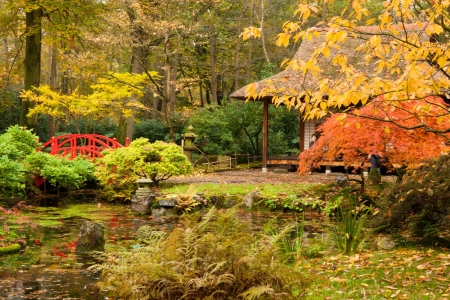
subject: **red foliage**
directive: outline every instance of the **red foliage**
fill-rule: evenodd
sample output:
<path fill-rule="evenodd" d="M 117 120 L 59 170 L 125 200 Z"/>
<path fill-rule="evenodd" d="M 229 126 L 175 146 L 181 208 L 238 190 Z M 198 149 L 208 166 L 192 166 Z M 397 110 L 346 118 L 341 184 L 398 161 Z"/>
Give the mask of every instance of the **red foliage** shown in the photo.
<path fill-rule="evenodd" d="M 299 173 L 309 172 L 311 165 L 318 167 L 320 161 L 332 161 L 338 159 L 343 161 L 346 165 L 363 163 L 369 153 L 374 151 L 386 158 L 392 163 L 401 164 L 412 166 L 428 158 L 436 157 L 448 151 L 447 140 L 450 136 L 450 133 L 436 134 L 435 131 L 450 129 L 450 119 L 441 117 L 445 112 L 445 104 L 441 99 L 429 97 L 426 102 L 417 100 L 397 103 L 395 107 L 381 99 L 375 100 L 358 111 L 354 110 L 349 114 L 334 114 L 317 129 L 322 132 L 321 137 L 317 140 L 310 150 L 305 151 L 300 154 L 300 164 Z M 423 125 L 434 130 L 434 132 L 424 129 Z M 434 105 L 429 105 L 430 101 Z"/>

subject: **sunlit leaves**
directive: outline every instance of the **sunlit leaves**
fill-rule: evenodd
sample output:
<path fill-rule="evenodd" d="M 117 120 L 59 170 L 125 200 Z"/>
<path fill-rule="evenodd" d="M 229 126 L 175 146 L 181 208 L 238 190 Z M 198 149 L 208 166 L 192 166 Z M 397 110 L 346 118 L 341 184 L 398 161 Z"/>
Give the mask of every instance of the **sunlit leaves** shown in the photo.
<path fill-rule="evenodd" d="M 308 82 L 291 82 L 298 92 L 292 93 L 291 88 L 277 88 L 275 83 L 268 87 L 251 88 L 248 97 L 276 95 L 276 103 L 299 108 L 306 119 L 319 118 L 336 108 L 345 109 L 351 104 L 366 105 L 370 100 L 380 96 L 389 101 L 389 107 L 383 119 L 392 121 L 389 112 L 401 107 L 408 101 L 421 101 L 427 97 L 449 94 L 450 84 L 449 70 L 450 60 L 449 42 L 447 37 L 450 26 L 449 1 L 436 1 L 428 6 L 421 6 L 412 0 L 396 0 L 383 2 L 383 11 L 375 13 L 370 10 L 370 1 L 353 0 L 343 9 L 342 14 L 329 18 L 325 27 L 320 21 L 315 28 L 311 23 L 313 14 L 317 13 L 318 8 L 306 2 L 300 4 L 295 13 L 298 22 L 286 22 L 283 28 L 283 32 L 279 34 L 277 44 L 286 47 L 292 42 L 292 37 L 300 37 L 302 41 L 299 51 L 313 51 L 308 53 L 303 53 L 292 64 L 286 63 L 287 68 L 302 74 L 299 78 Z M 411 119 L 426 117 L 430 110 L 415 111 L 408 109 Z M 448 114 L 449 110 L 434 103 L 435 109 L 443 108 L 442 114 Z M 362 19 L 372 26 L 360 26 Z M 427 130 L 440 131 L 436 128 L 428 127 Z M 296 94 L 302 97 L 291 97 Z"/>
<path fill-rule="evenodd" d="M 108 78 L 100 79 L 97 84 L 90 86 L 94 92 L 88 95 L 81 94 L 78 89 L 67 95 L 56 92 L 46 85 L 42 85 L 33 91 L 23 91 L 20 96 L 36 103 L 34 107 L 29 114 L 47 114 L 52 116 L 65 122 L 74 122 L 78 131 L 80 131 L 79 124 L 81 119 L 86 119 L 96 124 L 100 121 L 108 118 L 117 119 L 123 116 L 127 117 L 132 115 L 133 109 L 146 109 L 139 101 L 139 97 L 142 97 L 145 91 L 144 86 L 149 78 L 144 74 L 114 73 Z M 156 79 L 157 74 L 153 74 Z"/>
<path fill-rule="evenodd" d="M 261 30 L 262 29 L 251 26 L 253 27 L 248 27 L 243 29 L 245 30 L 239 35 L 241 36 L 243 40 L 246 40 L 252 37 L 258 38 L 261 37 Z"/>

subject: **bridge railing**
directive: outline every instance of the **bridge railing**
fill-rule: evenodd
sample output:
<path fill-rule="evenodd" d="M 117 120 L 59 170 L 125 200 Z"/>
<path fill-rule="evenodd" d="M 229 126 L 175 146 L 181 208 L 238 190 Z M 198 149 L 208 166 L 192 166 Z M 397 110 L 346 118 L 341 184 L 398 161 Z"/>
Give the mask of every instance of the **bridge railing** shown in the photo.
<path fill-rule="evenodd" d="M 65 135 L 57 136 L 44 143 L 38 151 L 44 151 L 49 148 L 49 153 L 53 155 L 61 155 L 65 156 L 70 155 L 70 159 L 73 159 L 80 155 L 86 156 L 90 158 L 98 158 L 102 156 L 101 151 L 108 149 L 113 149 L 123 147 L 115 138 L 108 138 L 108 137 L 96 134 L 67 134 Z M 35 186 L 38 187 L 46 180 L 39 176 L 35 176 Z M 128 147 L 131 140 L 127 137 L 125 146 Z"/>
<path fill-rule="evenodd" d="M 40 151 L 50 148 L 48 153 L 55 155 L 59 154 L 65 156 L 70 154 L 70 159 L 73 159 L 79 155 L 84 155 L 93 158 L 101 157 L 101 152 L 106 149 L 124 147 L 114 138 L 108 138 L 108 137 L 96 134 L 67 134 L 55 137 L 54 137 L 42 145 Z M 129 139 L 127 136 L 125 147 L 129 146 Z"/>

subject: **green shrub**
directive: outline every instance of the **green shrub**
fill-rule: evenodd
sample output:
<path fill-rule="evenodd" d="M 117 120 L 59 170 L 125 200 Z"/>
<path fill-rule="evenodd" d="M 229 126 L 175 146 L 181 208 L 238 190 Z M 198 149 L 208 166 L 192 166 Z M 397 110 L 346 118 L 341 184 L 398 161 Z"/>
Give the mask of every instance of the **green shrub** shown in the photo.
<path fill-rule="evenodd" d="M 381 183 L 381 175 L 379 171 L 375 168 L 372 168 L 369 172 L 368 176 L 368 180 L 370 184 L 377 184 Z"/>
<path fill-rule="evenodd" d="M 93 272 L 102 271 L 102 276 L 99 285 L 101 289 L 108 291 L 108 296 L 118 299 L 162 299 L 166 300 L 183 299 L 190 300 L 201 299 L 299 299 L 303 295 L 305 281 L 300 271 L 286 266 L 277 259 L 278 248 L 275 240 L 268 236 L 255 234 L 245 222 L 239 220 L 236 214 L 237 208 L 222 212 L 212 208 L 202 219 L 198 213 L 184 216 L 176 228 L 170 233 L 152 230 L 151 227 L 140 228 L 140 241 L 130 252 L 118 252 L 107 254 L 103 263 L 90 268 Z"/>
<path fill-rule="evenodd" d="M 0 158 L 0 196 L 4 197 L 23 196 L 25 195 L 26 179 L 24 166 L 20 163 L 16 161 L 12 160 L 6 155 L 2 155 Z"/>
<path fill-rule="evenodd" d="M 386 225 L 392 230 L 396 230 L 410 228 L 415 236 L 426 237 L 437 236 L 443 226 L 450 213 L 450 155 L 442 155 L 440 158 L 427 161 L 423 165 L 416 169 L 411 169 L 403 176 L 403 180 L 393 186 L 379 203 L 380 212 L 374 222 L 374 226 Z"/>
<path fill-rule="evenodd" d="M 8 128 L 6 132 L 0 136 L 0 153 L 3 155 L 7 155 L 10 159 L 15 160 L 19 160 L 25 158 L 26 156 L 35 152 L 39 144 L 38 141 L 38 137 L 29 130 L 24 129 L 16 125 Z"/>
<path fill-rule="evenodd" d="M 54 156 L 44 152 L 36 152 L 26 157 L 24 161 L 28 171 L 32 174 L 43 177 L 51 184 L 55 186 L 61 186 L 70 189 L 77 189 L 82 187 L 90 180 L 95 178 L 94 172 L 95 170 L 95 165 L 85 158 L 80 156 L 72 160 L 70 160 L 64 157 Z"/>
<path fill-rule="evenodd" d="M 145 120 L 135 124 L 134 135 L 135 139 L 143 137 L 143 138 L 147 138 L 150 142 L 154 142 L 159 140 L 164 142 L 169 133 L 169 130 L 165 121 L 156 119 L 148 119 L 150 120 Z"/>
<path fill-rule="evenodd" d="M 36 148 L 38 147 L 38 138 L 30 131 L 17 126 L 10 126 L 4 134 L 0 135 L 0 195 L 4 197 L 23 196 L 26 194 L 26 182 L 27 184 L 26 170 L 21 162 L 26 156 L 36 152 Z"/>
<path fill-rule="evenodd" d="M 136 189 L 135 181 L 141 177 L 145 177 L 153 180 L 156 184 L 175 175 L 182 175 L 187 174 L 191 171 L 192 167 L 180 147 L 175 144 L 158 141 L 154 143 L 149 143 L 147 138 L 139 138 L 132 142 L 129 147 L 110 149 L 103 152 L 104 156 L 100 159 L 95 174 L 99 181 L 104 187 L 105 192 L 108 197 L 129 200 Z"/>

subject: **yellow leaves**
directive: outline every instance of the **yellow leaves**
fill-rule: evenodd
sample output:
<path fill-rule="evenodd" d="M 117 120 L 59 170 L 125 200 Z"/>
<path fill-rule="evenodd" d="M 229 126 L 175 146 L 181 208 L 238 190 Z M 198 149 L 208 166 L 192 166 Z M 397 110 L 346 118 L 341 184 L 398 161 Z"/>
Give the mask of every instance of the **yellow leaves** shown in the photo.
<path fill-rule="evenodd" d="M 334 56 L 332 60 L 333 65 L 337 66 L 341 66 L 346 65 L 347 61 L 347 56 L 342 54 L 338 54 Z"/>
<path fill-rule="evenodd" d="M 386 12 L 384 14 L 379 17 L 380 22 L 380 26 L 385 26 L 390 23 L 392 22 L 392 17 L 390 13 Z"/>
<path fill-rule="evenodd" d="M 295 11 L 294 14 L 294 16 L 299 15 L 300 18 L 303 23 L 304 23 L 307 21 L 311 14 L 311 12 L 316 13 L 318 12 L 318 10 L 314 5 L 310 5 L 306 3 L 301 3 Z"/>
<path fill-rule="evenodd" d="M 352 5 L 352 7 L 354 10 L 355 11 L 357 20 L 361 20 L 362 16 L 363 15 L 367 16 L 368 14 L 368 13 L 367 9 L 363 8 L 359 0 L 353 0 Z"/>
<path fill-rule="evenodd" d="M 325 57 L 329 57 L 330 55 L 330 48 L 328 47 L 324 47 L 322 50 L 322 52 Z"/>
<path fill-rule="evenodd" d="M 444 68 L 442 67 L 446 66 L 447 62 L 447 58 L 443 56 L 441 56 L 437 59 L 437 63 L 440 68 Z"/>
<path fill-rule="evenodd" d="M 386 134 L 390 134 L 390 128 L 387 126 L 384 127 L 384 131 Z"/>
<path fill-rule="evenodd" d="M 240 35 L 244 41 L 252 37 L 259 38 L 260 38 L 261 34 L 261 28 L 257 28 L 252 26 L 250 27 L 244 28 L 244 30 Z"/>
<path fill-rule="evenodd" d="M 287 47 L 289 44 L 290 39 L 291 35 L 283 32 L 284 33 L 279 33 L 278 36 L 276 43 L 277 46 L 282 46 Z"/>
<path fill-rule="evenodd" d="M 258 93 L 257 95 L 256 90 L 258 86 L 257 82 L 249 84 L 246 88 L 246 98 L 254 98 L 254 99 L 258 98 Z"/>
<path fill-rule="evenodd" d="M 443 29 L 440 25 L 433 23 L 429 22 L 426 28 L 426 31 L 429 36 L 435 35 L 439 35 L 439 34 L 443 33 Z"/>

